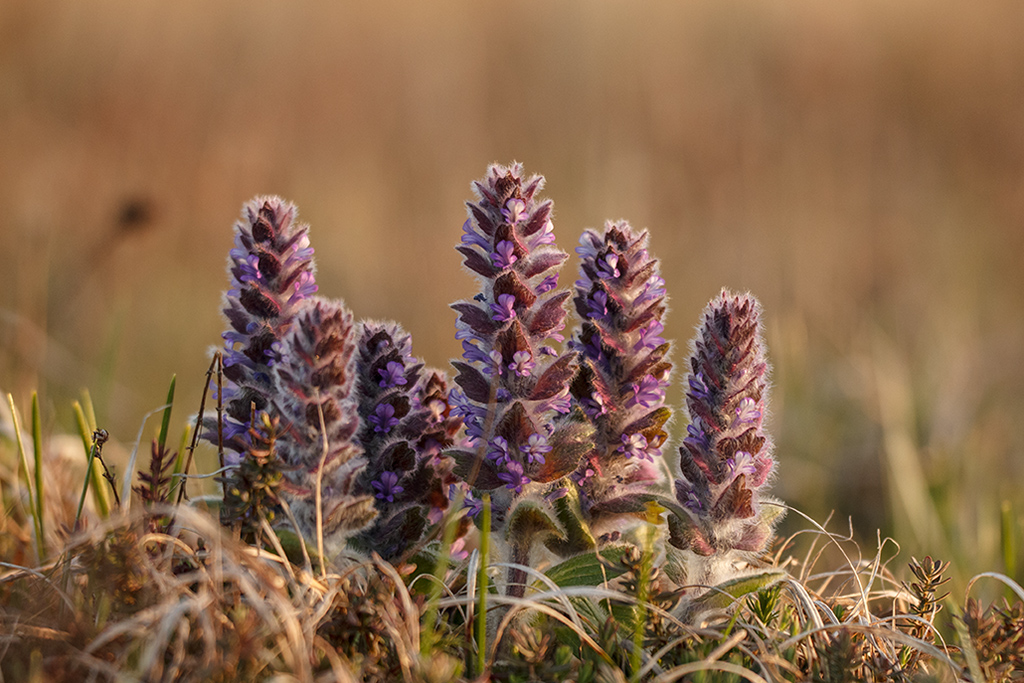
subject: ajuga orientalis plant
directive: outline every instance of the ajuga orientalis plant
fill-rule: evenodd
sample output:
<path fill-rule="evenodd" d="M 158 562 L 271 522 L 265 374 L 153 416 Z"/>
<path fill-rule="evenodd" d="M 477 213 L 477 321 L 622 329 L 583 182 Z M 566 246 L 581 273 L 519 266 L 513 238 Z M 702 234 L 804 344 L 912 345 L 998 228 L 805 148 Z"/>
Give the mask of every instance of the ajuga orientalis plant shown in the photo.
<path fill-rule="evenodd" d="M 689 364 L 687 404 L 690 420 L 673 493 L 663 475 L 671 411 L 664 403 L 672 372 L 669 342 L 662 337 L 667 296 L 658 260 L 649 253 L 649 235 L 622 221 L 583 231 L 578 243 L 579 276 L 572 290 L 560 287 L 557 273 L 569 256 L 556 246 L 551 201 L 540 197 L 544 179 L 514 165 L 493 165 L 474 186 L 458 251 L 480 285 L 476 295 L 451 305 L 457 314 L 455 334 L 464 348 L 451 387 L 443 371 L 429 370 L 412 353 L 411 337 L 396 322 L 354 321 L 342 303 L 317 297 L 308 228 L 295 222 L 295 207 L 277 198 L 260 198 L 245 206 L 230 256 L 231 287 L 226 296 L 224 418 L 207 420 L 206 437 L 225 448 L 225 522 L 255 526 L 253 500 L 264 501 L 266 521 L 291 526 L 307 541 L 323 538 L 332 554 L 347 549 L 394 558 L 409 557 L 433 537 L 448 510 L 468 521 L 479 519 L 485 492 L 492 502 L 492 528 L 513 567 L 507 578 L 511 594 L 524 594 L 525 570 L 542 553 L 568 557 L 630 541 L 629 529 L 668 510 L 669 539 L 688 583 L 707 585 L 733 578 L 768 545 L 779 508 L 764 492 L 774 465 L 762 426 L 767 386 L 767 365 L 759 332 L 759 306 L 752 297 L 723 294 L 709 306 Z M 566 330 L 570 300 L 578 317 L 572 330 Z"/>

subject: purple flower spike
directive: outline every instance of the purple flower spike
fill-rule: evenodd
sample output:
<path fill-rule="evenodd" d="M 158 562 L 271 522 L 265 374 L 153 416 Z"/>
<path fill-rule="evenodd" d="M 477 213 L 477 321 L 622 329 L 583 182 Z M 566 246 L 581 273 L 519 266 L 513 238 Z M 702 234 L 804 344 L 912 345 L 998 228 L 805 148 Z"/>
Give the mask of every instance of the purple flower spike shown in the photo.
<path fill-rule="evenodd" d="M 661 337 L 665 312 L 664 292 L 654 286 L 661 281 L 658 262 L 649 256 L 647 232 L 636 232 L 627 222 L 607 223 L 602 231 L 584 230 L 576 250 L 581 259 L 573 304 L 583 321 L 570 346 L 582 355 L 581 371 L 571 385 L 572 397 L 597 428 L 594 450 L 583 467 L 590 474 L 576 477 L 584 512 L 593 525 L 617 514 L 601 511 L 604 502 L 636 499 L 660 479 L 660 468 L 646 465 L 662 454 L 660 450 L 668 435 L 664 427 L 672 412 L 663 404 L 672 366 L 667 358 L 668 346 Z"/>
<path fill-rule="evenodd" d="M 281 493 L 294 512 L 303 537 L 315 538 L 318 512 L 313 495 L 321 475 L 324 494 L 322 519 L 338 519 L 339 526 L 324 530 L 332 539 L 331 546 L 337 553 L 347 542 L 349 537 L 362 530 L 377 515 L 372 494 L 355 484 L 366 470 L 367 460 L 356 436 L 359 420 L 355 388 L 355 337 L 351 314 L 338 302 L 314 299 L 304 302 L 281 341 L 282 359 L 269 370 L 275 391 L 269 409 L 289 428 L 276 440 L 275 451 L 285 466 L 284 475 L 291 485 Z"/>
<path fill-rule="evenodd" d="M 278 197 L 259 197 L 243 206 L 242 220 L 236 222 L 234 247 L 230 250 L 228 267 L 230 282 L 224 301 L 224 313 L 231 328 L 224 334 L 225 395 L 233 396 L 226 404 L 227 421 L 234 423 L 233 434 L 244 434 L 250 426 L 251 405 L 263 410 L 270 402 L 275 389 L 270 383 L 270 365 L 280 360 L 279 356 L 269 352 L 288 329 L 302 304 L 315 293 L 314 266 L 307 236 L 308 226 L 296 222 L 296 207 Z M 223 445 L 238 453 L 246 452 L 245 439 L 233 439 Z M 209 438 L 216 439 L 211 430 Z"/>
<path fill-rule="evenodd" d="M 503 240 L 496 245 L 496 249 L 491 255 L 492 263 L 500 270 L 504 270 L 508 268 L 519 259 L 514 253 L 514 246 L 512 242 L 507 240 Z"/>
<path fill-rule="evenodd" d="M 760 330 L 760 307 L 754 297 L 723 292 L 705 308 L 703 323 L 693 344 L 686 400 L 690 421 L 680 454 L 682 477 L 676 481 L 676 497 L 689 514 L 688 518 L 669 516 L 671 544 L 707 558 L 707 572 L 765 550 L 783 510 L 764 490 L 774 465 L 770 441 L 761 424 L 765 409 L 768 370 Z M 712 583 L 727 577 L 711 574 L 703 582 Z"/>
<path fill-rule="evenodd" d="M 553 348 L 562 338 L 569 292 L 559 289 L 557 271 L 569 256 L 554 246 L 551 202 L 538 197 L 544 181 L 540 176 L 524 177 L 522 165 L 491 166 L 484 178 L 474 183 L 475 199 L 468 203 L 469 222 L 462 242 L 457 248 L 467 269 L 478 275 L 479 290 L 451 307 L 458 313 L 457 338 L 465 339 L 462 359 L 452 362 L 458 372 L 455 379 L 468 406 L 459 409 L 473 414 L 465 418 L 467 442 L 464 448 L 453 450 L 456 472 L 479 498 L 479 491 L 490 491 L 495 510 L 512 520 L 520 509 L 518 500 L 535 480 L 551 485 L 573 473 L 592 429 L 581 409 L 573 404 L 569 386 L 576 371 L 576 353 Z"/>
<path fill-rule="evenodd" d="M 370 483 L 376 492 L 375 497 L 378 499 L 393 503 L 396 495 L 403 492 L 405 488 L 398 484 L 399 478 L 395 472 L 385 471 L 381 475 L 379 480 L 375 480 Z"/>
<path fill-rule="evenodd" d="M 377 369 L 381 379 L 379 383 L 379 387 L 384 388 L 391 388 L 399 386 L 403 386 L 407 384 L 407 380 L 405 376 L 405 367 L 401 362 L 395 361 L 390 361 L 385 368 Z"/>
<path fill-rule="evenodd" d="M 394 426 L 398 424 L 399 420 L 394 417 L 395 413 L 395 408 L 387 403 L 381 403 L 376 407 L 375 414 L 368 416 L 368 420 L 374 427 L 374 431 L 380 433 L 387 434 Z"/>
<path fill-rule="evenodd" d="M 359 482 L 362 489 L 376 497 L 380 515 L 376 523 L 353 540 L 353 547 L 364 552 L 374 551 L 387 558 L 394 558 L 421 539 L 441 519 L 448 504 L 445 492 L 454 479 L 450 474 L 451 461 L 444 453 L 453 443 L 464 422 L 475 425 L 481 417 L 461 392 L 449 392 L 444 374 L 426 368 L 412 353 L 411 337 L 395 322 L 364 321 L 360 327 L 357 362 L 359 415 L 362 423 L 358 436 L 368 460 L 367 468 Z M 381 497 L 382 483 L 395 499 L 391 501 Z"/>

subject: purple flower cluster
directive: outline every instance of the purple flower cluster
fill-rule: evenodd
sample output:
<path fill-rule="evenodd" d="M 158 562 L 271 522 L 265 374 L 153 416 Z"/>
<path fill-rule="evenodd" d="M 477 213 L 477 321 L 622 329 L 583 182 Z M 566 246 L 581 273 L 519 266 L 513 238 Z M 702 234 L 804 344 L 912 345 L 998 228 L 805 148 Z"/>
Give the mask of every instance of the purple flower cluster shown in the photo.
<path fill-rule="evenodd" d="M 654 464 L 667 437 L 664 427 L 672 412 L 663 405 L 672 367 L 667 358 L 670 346 L 661 336 L 666 309 L 664 281 L 660 276 L 658 261 L 649 256 L 647 232 L 636 233 L 627 222 L 608 223 L 602 232 L 590 229 L 583 232 L 577 252 L 581 258 L 580 277 L 575 284 L 574 303 L 583 323 L 570 344 L 581 355 L 580 371 L 571 384 L 571 394 L 597 427 L 593 447 L 573 477 L 582 492 L 583 509 L 593 521 L 619 510 L 661 477 Z"/>
<path fill-rule="evenodd" d="M 347 546 L 395 560 L 429 538 L 454 498 L 460 498 L 469 518 L 483 511 L 483 491 L 490 491 L 494 524 L 505 531 L 511 564 L 527 564 L 535 543 L 565 557 L 623 537 L 623 516 L 644 513 L 655 500 L 669 510 L 669 541 L 689 565 L 681 570 L 696 583 L 711 583 L 745 554 L 764 551 L 782 509 L 764 494 L 774 466 L 769 439 L 763 430 L 768 371 L 759 329 L 760 307 L 752 297 L 724 293 L 709 304 L 690 359 L 686 402 L 691 421 L 682 448 L 674 502 L 656 492 L 671 412 L 664 404 L 672 370 L 665 333 L 666 291 L 657 260 L 648 253 L 648 234 L 623 221 L 584 231 L 579 243 L 580 273 L 572 292 L 558 288 L 558 271 L 569 256 L 554 245 L 551 202 L 537 197 L 545 181 L 516 165 L 492 165 L 476 184 L 458 250 L 481 284 L 478 294 L 453 304 L 463 351 L 451 391 L 443 372 L 426 369 L 412 354 L 411 337 L 395 322 L 354 321 L 342 304 L 317 297 L 307 228 L 295 222 L 295 207 L 277 198 L 259 198 L 245 205 L 230 258 L 231 285 L 223 308 L 231 328 L 224 334 L 225 422 L 204 421 L 207 439 L 228 447 L 225 502 L 235 502 L 236 517 L 256 525 L 269 517 L 260 506 L 290 507 L 303 537 L 313 539 L 321 522 L 330 553 Z M 571 297 L 581 321 L 563 353 L 566 305 Z M 527 573 L 513 565 L 506 585 L 510 595 L 525 595 Z"/>
<path fill-rule="evenodd" d="M 763 551 L 771 538 L 781 510 L 764 492 L 774 467 L 770 441 L 762 426 L 767 396 L 767 366 L 760 331 L 760 304 L 750 295 L 736 295 L 724 291 L 706 307 L 701 328 L 693 344 L 686 402 L 691 421 L 680 454 L 682 477 L 675 482 L 676 497 L 687 516 L 670 516 L 670 543 L 705 557 L 733 551 L 756 553 Z"/>
<path fill-rule="evenodd" d="M 356 396 L 355 338 L 351 314 L 341 303 L 313 298 L 301 304 L 288 330 L 281 339 L 281 358 L 269 369 L 274 390 L 267 407 L 267 412 L 278 417 L 285 428 L 276 445 L 277 457 L 282 461 L 284 474 L 289 483 L 282 496 L 293 508 L 303 536 L 308 539 L 316 538 L 316 491 L 319 486 L 322 500 L 322 522 L 325 539 L 332 553 L 342 549 L 352 535 L 367 526 L 376 515 L 373 496 L 359 489 L 357 482 L 368 462 L 355 438 L 359 423 Z"/>
<path fill-rule="evenodd" d="M 313 252 L 307 236 L 308 226 L 295 222 L 296 208 L 278 197 L 261 197 L 244 204 L 241 220 L 235 223 L 235 243 L 229 254 L 230 287 L 226 294 L 223 311 L 231 327 L 222 335 L 225 341 L 223 360 L 225 383 L 223 398 L 227 414 L 222 431 L 223 444 L 236 454 L 229 454 L 228 464 L 236 464 L 248 446 L 246 437 L 253 405 L 258 410 L 264 410 L 273 392 L 270 369 L 279 356 L 282 338 L 289 328 L 298 310 L 317 290 L 314 278 Z M 214 429 L 206 435 L 215 444 L 219 437 Z"/>
<path fill-rule="evenodd" d="M 356 364 L 358 375 L 358 412 L 362 423 L 357 436 L 369 463 L 358 481 L 360 490 L 374 496 L 379 515 L 374 524 L 352 540 L 356 547 L 377 552 L 386 558 L 394 558 L 419 541 L 431 523 L 437 523 L 447 506 L 447 488 L 453 481 L 450 460 L 441 456 L 443 450 L 451 445 L 462 423 L 447 404 L 447 385 L 443 373 L 424 370 L 423 364 L 412 355 L 410 336 L 396 323 L 366 321 L 359 326 Z"/>
<path fill-rule="evenodd" d="M 464 257 L 465 266 L 479 276 L 482 291 L 473 299 L 451 305 L 459 313 L 456 338 L 463 340 L 463 360 L 453 362 L 461 391 L 453 392 L 452 403 L 465 422 L 468 446 L 478 451 L 455 451 L 457 473 L 475 489 L 496 491 L 496 510 L 502 506 L 501 497 L 517 496 L 533 483 L 552 483 L 576 469 L 579 449 L 564 447 L 579 440 L 588 428 L 583 420 L 565 419 L 571 408 L 568 383 L 575 371 L 575 353 L 560 354 L 551 343 L 564 341 L 566 291 L 556 291 L 557 271 L 568 255 L 553 246 L 552 202 L 536 199 L 544 179 L 539 176 L 525 177 L 519 163 L 507 167 L 492 165 L 484 178 L 473 185 L 479 201 L 468 203 L 469 213 L 458 250 Z"/>

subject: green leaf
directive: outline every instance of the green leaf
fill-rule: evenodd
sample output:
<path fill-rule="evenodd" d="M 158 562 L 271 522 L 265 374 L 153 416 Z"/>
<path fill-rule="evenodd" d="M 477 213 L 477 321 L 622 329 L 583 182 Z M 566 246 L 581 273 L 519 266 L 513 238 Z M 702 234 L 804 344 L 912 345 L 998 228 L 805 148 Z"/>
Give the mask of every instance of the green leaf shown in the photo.
<path fill-rule="evenodd" d="M 527 546 L 532 545 L 538 536 L 546 536 L 550 535 L 565 538 L 558 526 L 541 506 L 532 500 L 523 500 L 518 503 L 509 516 L 506 528 L 506 540 Z"/>
<path fill-rule="evenodd" d="M 545 575 L 561 588 L 576 586 L 597 586 L 601 584 L 624 574 L 627 570 L 621 561 L 624 554 L 630 550 L 633 546 L 622 544 L 607 546 L 598 553 L 594 552 L 576 556 L 562 562 L 548 570 Z"/>
<path fill-rule="evenodd" d="M 688 611 L 694 613 L 709 610 L 726 608 L 745 595 L 775 584 L 787 577 L 787 572 L 780 570 L 770 570 L 765 572 L 733 579 L 717 585 L 690 603 Z"/>
<path fill-rule="evenodd" d="M 553 505 L 556 516 L 564 531 L 564 536 L 557 538 L 549 538 L 546 545 L 550 550 L 563 557 L 574 555 L 592 550 L 596 545 L 596 541 L 588 526 L 584 520 L 579 501 L 579 494 L 575 487 L 569 487 L 566 495 L 554 501 Z"/>
<path fill-rule="evenodd" d="M 274 531 L 289 561 L 298 566 L 302 566 L 304 562 L 304 555 L 302 546 L 306 546 L 306 552 L 314 564 L 319 560 L 319 556 L 315 547 L 305 542 L 302 536 L 289 529 L 281 528 L 276 528 Z"/>
<path fill-rule="evenodd" d="M 165 449 L 171 414 L 173 405 L 176 381 L 176 375 L 172 375 L 171 381 L 167 397 L 166 406 L 163 413 L 163 416 L 158 438 L 158 444 L 161 451 Z"/>

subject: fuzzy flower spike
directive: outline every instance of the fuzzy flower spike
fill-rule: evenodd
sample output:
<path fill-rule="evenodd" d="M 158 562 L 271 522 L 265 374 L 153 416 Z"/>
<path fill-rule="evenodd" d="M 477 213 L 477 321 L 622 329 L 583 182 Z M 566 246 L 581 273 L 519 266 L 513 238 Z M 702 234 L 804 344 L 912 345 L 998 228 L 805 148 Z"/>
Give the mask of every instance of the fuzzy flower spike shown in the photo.
<path fill-rule="evenodd" d="M 449 460 L 440 456 L 442 449 L 450 447 L 463 423 L 451 413 L 447 400 L 448 391 L 445 375 L 436 371 L 425 371 L 422 363 L 412 355 L 411 338 L 397 323 L 366 321 L 359 326 L 356 366 L 359 374 L 357 386 L 358 409 L 362 425 L 357 435 L 368 462 L 358 481 L 361 490 L 373 497 L 379 514 L 374 523 L 354 540 L 354 545 L 363 550 L 377 552 L 387 559 L 393 559 L 420 541 L 430 524 L 439 521 L 448 504 L 447 489 L 454 481 Z"/>
<path fill-rule="evenodd" d="M 607 223 L 602 233 L 591 229 L 583 232 L 577 252 L 581 256 L 580 277 L 575 286 L 575 307 L 583 323 L 571 346 L 581 354 L 580 371 L 572 382 L 572 395 L 597 427 L 593 449 L 573 478 L 581 490 L 581 508 L 596 531 L 604 531 L 602 521 L 616 519 L 623 513 L 643 510 L 643 493 L 662 476 L 656 464 L 667 436 L 664 427 L 672 411 L 663 405 L 672 367 L 667 358 L 671 345 L 660 336 L 666 311 L 664 280 L 660 277 L 658 261 L 649 256 L 647 232 L 636 233 L 627 222 Z"/>
<path fill-rule="evenodd" d="M 550 344 L 561 341 L 569 292 L 556 290 L 556 272 L 568 256 L 553 245 L 550 201 L 535 198 L 543 183 L 541 175 L 525 178 L 521 165 L 491 166 L 484 178 L 473 185 L 479 201 L 470 203 L 460 251 L 468 268 L 480 277 L 481 291 L 474 299 L 451 304 L 459 314 L 456 337 L 463 340 L 464 359 L 453 362 L 461 392 L 453 392 L 453 400 L 465 421 L 468 444 L 474 450 L 455 450 L 456 473 L 474 489 L 491 491 L 498 526 L 516 515 L 516 501 L 541 499 L 550 485 L 576 470 L 593 429 L 580 410 L 571 415 L 568 384 L 575 371 L 575 352 L 561 354 Z"/>
<path fill-rule="evenodd" d="M 276 389 L 267 411 L 278 418 L 284 430 L 277 442 L 277 452 L 287 482 L 280 495 L 293 509 L 303 537 L 310 543 L 317 538 L 317 500 L 319 488 L 320 516 L 326 547 L 332 556 L 343 549 L 351 537 L 366 527 L 377 515 L 373 496 L 359 490 L 358 478 L 366 466 L 366 459 L 356 438 L 359 422 L 355 392 L 356 372 L 354 357 L 356 344 L 351 313 L 339 302 L 314 298 L 303 303 L 280 345 L 281 358 L 271 369 L 271 378 Z"/>
<path fill-rule="evenodd" d="M 685 578 L 691 584 L 712 585 L 736 574 L 736 566 L 766 550 L 782 511 L 779 503 L 765 494 L 774 466 L 771 443 L 762 426 L 766 408 L 768 367 L 760 331 L 760 304 L 751 296 L 723 292 L 706 307 L 702 324 L 693 343 L 686 401 L 690 419 L 687 436 L 680 450 L 681 477 L 675 483 L 676 497 L 685 515 L 669 515 L 671 544 L 692 553 Z"/>
<path fill-rule="evenodd" d="M 223 430 L 224 445 L 237 453 L 229 456 L 227 464 L 236 465 L 247 448 L 247 433 L 253 403 L 258 410 L 265 409 L 272 392 L 270 369 L 278 356 L 280 343 L 300 306 L 318 291 L 314 279 L 313 249 L 309 245 L 308 226 L 296 222 L 296 207 L 278 197 L 259 197 L 243 205 L 242 220 L 235 223 L 235 243 L 229 254 L 230 289 L 226 292 L 223 311 L 231 327 L 224 334 L 224 374 L 227 381 L 223 397 L 227 414 Z M 216 444 L 218 437 L 215 425 L 208 425 L 207 438 Z"/>

